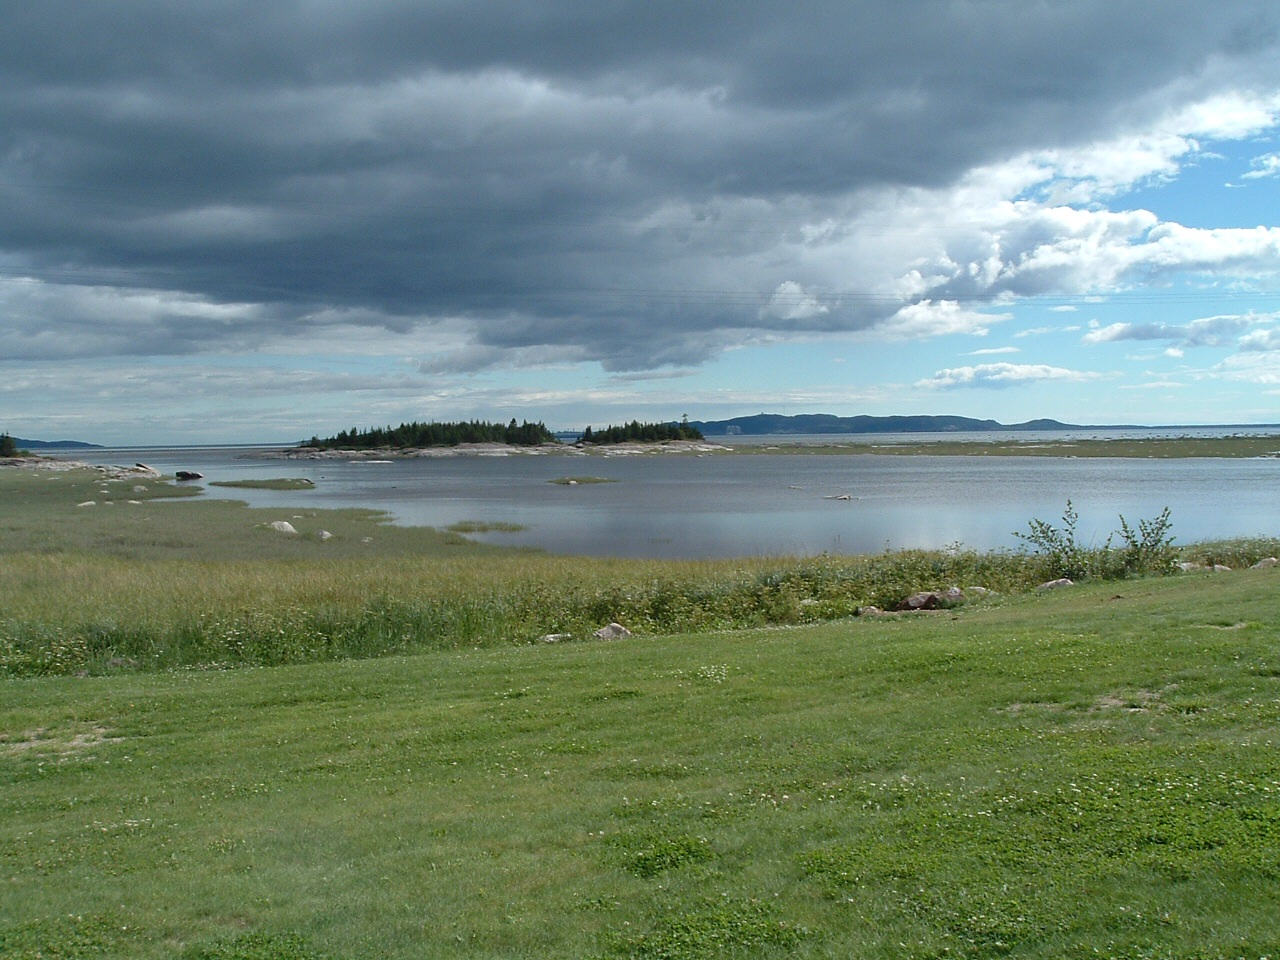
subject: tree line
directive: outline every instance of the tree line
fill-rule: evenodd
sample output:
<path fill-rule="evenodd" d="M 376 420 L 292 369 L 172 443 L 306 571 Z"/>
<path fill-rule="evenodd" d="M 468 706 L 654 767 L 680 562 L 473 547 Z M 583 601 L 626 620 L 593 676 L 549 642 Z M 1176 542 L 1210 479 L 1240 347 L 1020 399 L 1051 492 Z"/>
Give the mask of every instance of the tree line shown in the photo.
<path fill-rule="evenodd" d="M 603 444 L 629 442 L 646 442 L 680 440 L 703 440 L 704 436 L 697 428 L 690 425 L 686 420 L 680 423 L 644 423 L 634 420 L 621 426 L 610 426 L 595 432 L 591 426 L 587 426 L 579 442 L 585 444 Z"/>
<path fill-rule="evenodd" d="M 526 421 L 518 424 L 514 418 L 507 424 L 478 421 L 401 423 L 397 428 L 389 426 L 362 430 L 354 427 L 327 438 L 313 437 L 302 446 L 320 449 L 361 449 L 385 447 L 401 448 L 454 446 L 465 443 L 498 443 L 525 446 L 559 442 L 543 422 L 533 423 Z"/>

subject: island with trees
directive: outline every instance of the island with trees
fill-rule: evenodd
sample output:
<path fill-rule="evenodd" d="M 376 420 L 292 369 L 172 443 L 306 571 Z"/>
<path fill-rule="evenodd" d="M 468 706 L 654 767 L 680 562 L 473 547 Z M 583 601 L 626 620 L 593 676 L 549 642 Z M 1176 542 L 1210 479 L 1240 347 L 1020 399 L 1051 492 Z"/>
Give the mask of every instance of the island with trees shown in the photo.
<path fill-rule="evenodd" d="M 611 425 L 597 432 L 590 426 L 586 427 L 578 443 L 586 445 L 595 445 L 642 442 L 701 441 L 705 439 L 701 431 L 689 424 L 687 418 L 678 423 L 643 423 L 635 420 L 620 426 Z"/>
<path fill-rule="evenodd" d="M 496 443 L 514 446 L 535 446 L 560 442 L 543 423 L 518 422 L 513 418 L 506 424 L 481 421 L 435 422 L 413 422 L 363 430 L 353 428 L 324 439 L 314 436 L 300 447 L 319 450 L 388 448 L 401 449 L 455 446 L 463 444 Z"/>

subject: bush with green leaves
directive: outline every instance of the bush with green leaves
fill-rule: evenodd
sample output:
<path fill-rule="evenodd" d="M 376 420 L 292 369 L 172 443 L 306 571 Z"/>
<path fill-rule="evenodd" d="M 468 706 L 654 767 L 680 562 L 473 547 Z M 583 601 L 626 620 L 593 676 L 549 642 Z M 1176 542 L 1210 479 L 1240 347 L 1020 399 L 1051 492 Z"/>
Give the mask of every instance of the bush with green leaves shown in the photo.
<path fill-rule="evenodd" d="M 1120 529 L 1109 534 L 1101 547 L 1092 548 L 1081 545 L 1077 539 L 1078 513 L 1068 499 L 1063 515 L 1061 528 L 1036 517 L 1029 521 L 1027 533 L 1014 531 L 1014 536 L 1035 548 L 1044 564 L 1045 575 L 1051 578 L 1095 579 L 1120 579 L 1134 575 L 1170 573 L 1177 557 L 1171 533 L 1172 523 L 1168 506 L 1150 520 L 1139 519 L 1135 528 L 1120 514 Z M 1114 545 L 1118 536 L 1121 546 Z"/>

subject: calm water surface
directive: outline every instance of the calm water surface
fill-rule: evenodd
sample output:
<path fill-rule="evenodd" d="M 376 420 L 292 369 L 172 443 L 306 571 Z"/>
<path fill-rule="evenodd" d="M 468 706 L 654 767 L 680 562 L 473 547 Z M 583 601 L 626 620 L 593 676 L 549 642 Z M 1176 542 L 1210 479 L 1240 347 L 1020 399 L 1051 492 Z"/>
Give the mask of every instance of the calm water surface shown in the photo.
<path fill-rule="evenodd" d="M 205 496 L 240 499 L 264 507 L 365 507 L 387 511 L 397 523 L 441 527 L 465 520 L 515 522 L 528 528 L 516 533 L 476 535 L 487 542 L 536 547 L 559 553 L 657 557 L 690 557 L 873 552 L 886 548 L 939 547 L 958 542 L 979 549 L 1017 547 L 1014 530 L 1024 530 L 1030 517 L 1057 521 L 1069 497 L 1079 512 L 1082 540 L 1100 542 L 1123 514 L 1132 524 L 1170 506 L 1176 538 L 1182 542 L 1223 537 L 1280 534 L 1280 459 L 1193 459 L 1177 460 L 855 456 L 786 454 L 763 456 L 534 456 L 422 458 L 381 463 L 260 459 L 244 448 L 196 448 L 179 450 L 91 451 L 74 457 L 100 463 L 144 461 L 162 471 L 198 470 L 209 480 L 300 476 L 316 482 L 313 492 L 206 489 Z M 601 476 L 616 482 L 563 487 L 548 481 L 569 475 Z"/>

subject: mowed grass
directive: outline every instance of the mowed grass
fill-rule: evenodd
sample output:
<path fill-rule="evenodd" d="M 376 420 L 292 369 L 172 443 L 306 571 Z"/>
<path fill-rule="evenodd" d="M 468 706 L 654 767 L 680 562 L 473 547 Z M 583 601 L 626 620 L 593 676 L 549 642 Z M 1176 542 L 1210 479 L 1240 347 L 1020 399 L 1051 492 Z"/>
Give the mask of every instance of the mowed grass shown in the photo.
<path fill-rule="evenodd" d="M 0 954 L 6 957 L 305 958 L 1135 957 L 1263 958 L 1280 948 L 1280 570 L 1098 584 L 942 614 L 592 643 L 487 648 L 294 667 L 0 680 Z"/>

